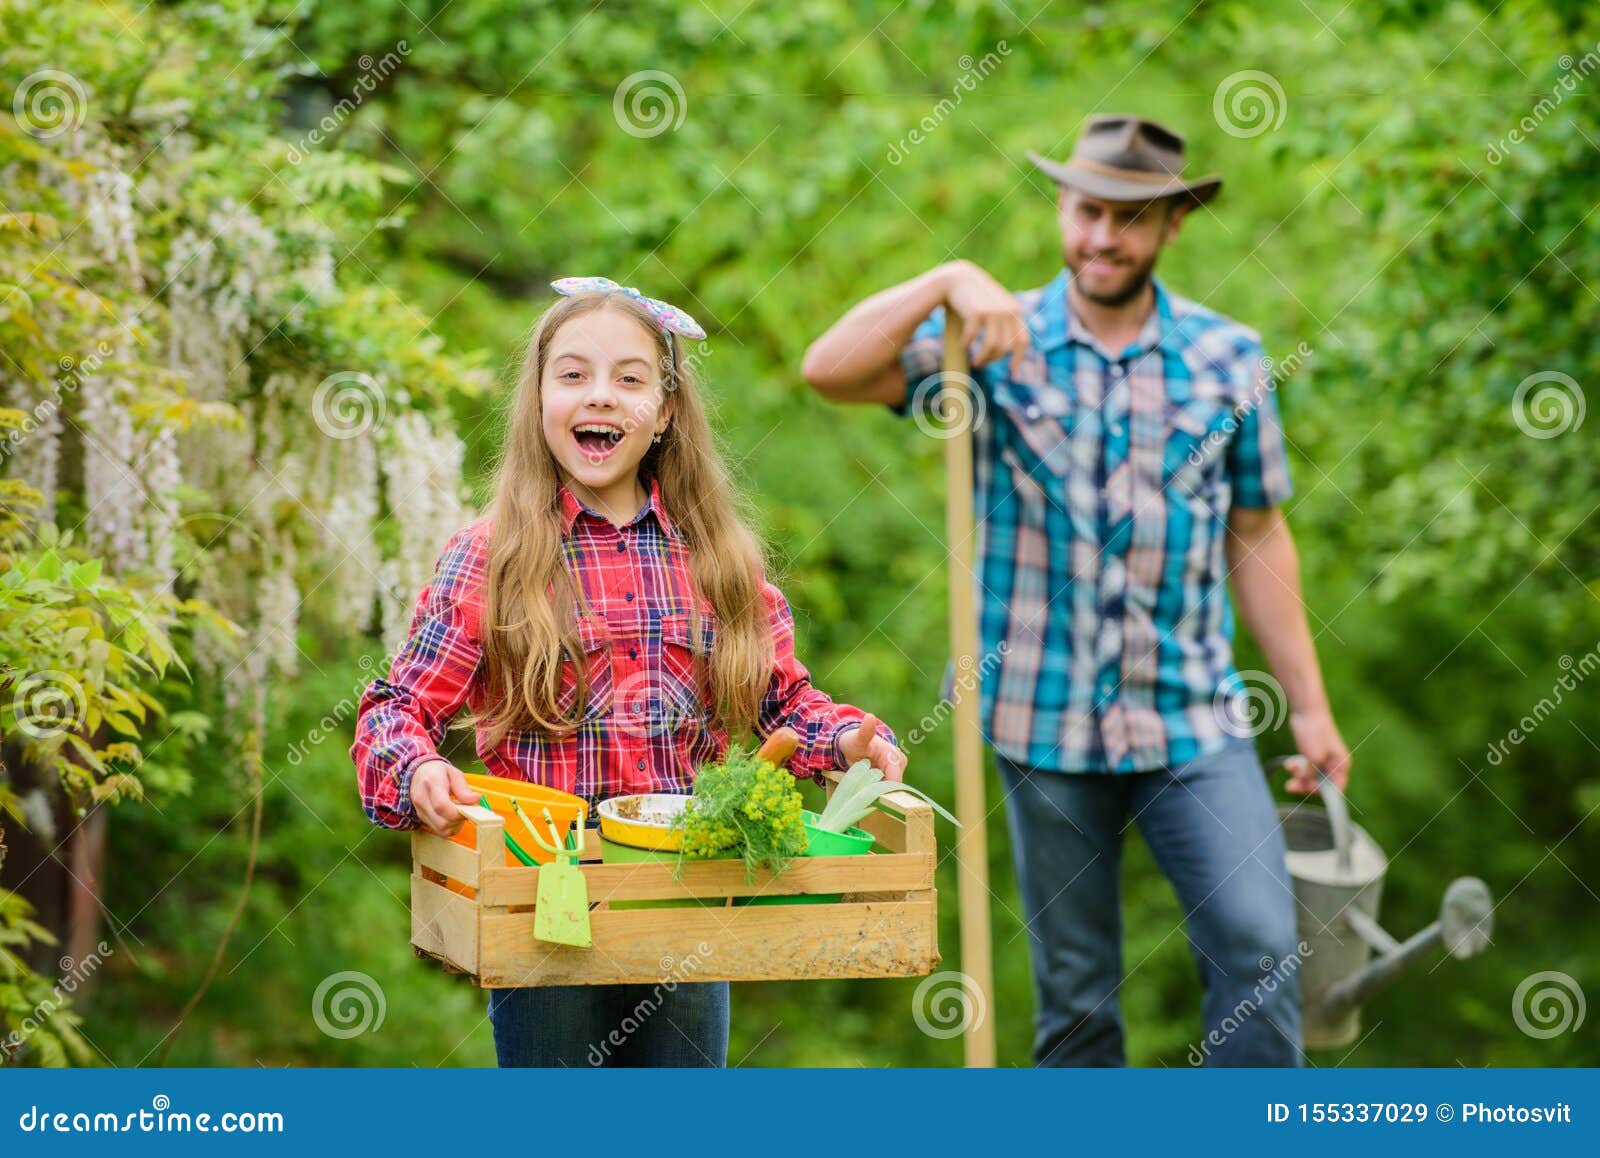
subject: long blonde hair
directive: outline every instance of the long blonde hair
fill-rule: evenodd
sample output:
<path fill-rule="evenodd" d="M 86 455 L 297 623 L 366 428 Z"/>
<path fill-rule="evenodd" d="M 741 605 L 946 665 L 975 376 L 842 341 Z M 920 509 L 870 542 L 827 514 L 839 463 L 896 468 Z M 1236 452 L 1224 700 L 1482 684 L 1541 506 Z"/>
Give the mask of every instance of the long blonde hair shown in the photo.
<path fill-rule="evenodd" d="M 485 711 L 477 723 L 487 729 L 490 746 L 498 745 L 511 730 L 573 731 L 584 711 L 589 691 L 575 616 L 588 608 L 563 556 L 559 469 L 542 427 L 542 380 L 553 339 L 565 321 L 602 309 L 617 310 L 635 319 L 656 342 L 669 424 L 639 465 L 642 476 L 658 478 L 665 507 L 687 542 L 696 592 L 710 602 L 717 622 L 710 662 L 699 666 L 709 680 L 716 719 L 734 736 L 752 728 L 771 675 L 774 648 L 761 583 L 763 547 L 738 506 L 699 396 L 695 372 L 675 336 L 665 331 L 641 305 L 623 294 L 598 292 L 564 297 L 541 316 L 531 333 L 513 401 L 491 507 L 491 532 L 484 612 Z M 565 716 L 558 703 L 563 660 L 574 662 L 580 694 Z M 701 639 L 699 608 L 694 601 L 692 640 Z"/>

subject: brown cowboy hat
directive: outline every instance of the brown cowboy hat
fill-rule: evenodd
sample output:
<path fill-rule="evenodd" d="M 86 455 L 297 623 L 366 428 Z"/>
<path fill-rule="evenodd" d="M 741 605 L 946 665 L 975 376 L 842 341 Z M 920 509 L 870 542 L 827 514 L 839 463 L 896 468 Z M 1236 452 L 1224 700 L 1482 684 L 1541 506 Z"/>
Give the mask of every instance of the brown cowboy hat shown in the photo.
<path fill-rule="evenodd" d="M 1189 181 L 1183 178 L 1184 138 L 1172 129 L 1145 118 L 1126 115 L 1102 115 L 1090 117 L 1067 162 L 1056 162 L 1029 150 L 1029 160 L 1057 182 L 1092 197 L 1115 201 L 1146 201 L 1180 194 L 1198 206 L 1207 203 L 1219 189 L 1223 179 L 1217 174 Z"/>

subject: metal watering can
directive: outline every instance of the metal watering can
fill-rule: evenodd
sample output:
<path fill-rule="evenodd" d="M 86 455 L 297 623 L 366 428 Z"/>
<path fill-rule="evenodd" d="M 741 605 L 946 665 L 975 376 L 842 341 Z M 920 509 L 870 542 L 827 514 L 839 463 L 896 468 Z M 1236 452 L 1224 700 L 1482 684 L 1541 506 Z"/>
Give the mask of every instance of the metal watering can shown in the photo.
<path fill-rule="evenodd" d="M 1489 946 L 1493 906 L 1488 886 L 1476 877 L 1458 877 L 1446 887 L 1438 920 L 1403 942 L 1395 941 L 1377 921 L 1387 858 L 1370 836 L 1350 820 L 1344 795 L 1331 779 L 1319 773 L 1320 809 L 1300 804 L 1279 806 L 1279 816 L 1287 847 L 1287 863 L 1297 903 L 1299 939 L 1310 947 L 1299 964 L 1304 1047 L 1329 1048 L 1350 1044 L 1359 1034 L 1360 1005 L 1399 976 L 1411 964 L 1439 946 L 1458 960 L 1475 956 Z M 1287 757 L 1268 762 L 1271 769 L 1304 757 Z"/>

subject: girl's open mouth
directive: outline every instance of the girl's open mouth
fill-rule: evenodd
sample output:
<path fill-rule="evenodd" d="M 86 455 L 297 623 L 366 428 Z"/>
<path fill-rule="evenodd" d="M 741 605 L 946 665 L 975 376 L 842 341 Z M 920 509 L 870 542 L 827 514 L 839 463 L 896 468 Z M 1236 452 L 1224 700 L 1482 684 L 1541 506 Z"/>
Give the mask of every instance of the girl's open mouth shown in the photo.
<path fill-rule="evenodd" d="M 580 451 L 586 459 L 592 463 L 599 463 L 609 457 L 620 443 L 625 434 L 620 427 L 604 423 L 584 423 L 574 428 L 574 436 Z"/>

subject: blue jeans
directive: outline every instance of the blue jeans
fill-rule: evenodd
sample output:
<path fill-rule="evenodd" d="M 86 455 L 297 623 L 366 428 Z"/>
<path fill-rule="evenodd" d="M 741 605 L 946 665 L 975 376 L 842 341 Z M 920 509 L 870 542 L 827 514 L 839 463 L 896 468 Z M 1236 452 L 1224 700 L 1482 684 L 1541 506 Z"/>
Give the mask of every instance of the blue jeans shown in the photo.
<path fill-rule="evenodd" d="M 654 984 L 529 987 L 490 990 L 489 1007 L 498 1064 L 502 1067 L 725 1067 L 729 1029 L 729 994 L 727 982 L 685 983 L 666 981 Z"/>
<path fill-rule="evenodd" d="M 1037 1006 L 1034 1064 L 1042 1066 L 1124 1066 L 1124 1030 L 1118 997 L 1122 976 L 1119 880 L 1122 840 L 1131 814 L 1187 915 L 1189 941 L 1204 990 L 1204 1030 L 1189 1052 L 1189 1063 L 1234 1066 L 1295 1066 L 1303 1064 L 1295 905 L 1276 810 L 1252 741 L 1238 738 L 1216 752 L 1174 767 L 1138 773 L 1065 773 L 1021 767 L 1000 756 L 997 761 L 1006 795 L 1015 864 L 1028 924 Z"/>

